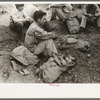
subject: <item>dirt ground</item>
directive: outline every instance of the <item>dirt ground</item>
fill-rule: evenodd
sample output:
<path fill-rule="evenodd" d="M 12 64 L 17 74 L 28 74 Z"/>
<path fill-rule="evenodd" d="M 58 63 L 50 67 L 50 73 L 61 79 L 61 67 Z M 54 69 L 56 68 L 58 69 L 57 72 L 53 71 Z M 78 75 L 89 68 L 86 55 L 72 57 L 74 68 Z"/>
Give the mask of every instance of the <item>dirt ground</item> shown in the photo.
<path fill-rule="evenodd" d="M 90 51 L 86 53 L 87 52 L 82 52 L 71 48 L 69 49 L 63 50 L 59 50 L 60 53 L 65 54 L 67 52 L 76 58 L 77 65 L 73 67 L 70 68 L 61 75 L 55 82 L 56 83 L 100 83 L 100 54 L 100 33 L 94 24 L 93 28 L 89 25 L 86 30 L 85 34 L 76 34 L 79 38 L 85 40 L 89 42 L 91 47 Z M 28 66 L 27 69 L 29 70 L 30 74 L 26 76 L 23 76 L 21 75 L 17 72 L 13 70 L 10 60 L 11 51 L 16 47 L 17 47 L 16 38 L 16 33 L 10 30 L 9 25 L 9 18 L 10 12 L 14 6 L 15 5 L 9 4 L 2 4 L 4 5 L 0 5 L 0 82 L 3 83 L 43 83 L 41 79 L 35 74 L 36 67 L 34 66 Z M 63 36 L 69 34 L 68 30 L 67 30 L 66 26 L 63 22 L 59 21 L 54 21 L 50 22 L 51 26 L 56 26 L 56 29 L 53 31 L 60 36 Z M 44 4 L 39 5 L 35 4 L 37 6 L 41 9 L 46 11 L 47 12 L 48 12 L 47 16 L 48 20 L 50 20 L 51 12 L 50 10 L 47 10 L 48 5 L 42 5 Z M 82 16 L 82 12 L 80 9 L 76 9 L 75 13 L 80 17 Z M 55 39 L 55 43 L 59 40 L 57 39 L 56 41 Z"/>

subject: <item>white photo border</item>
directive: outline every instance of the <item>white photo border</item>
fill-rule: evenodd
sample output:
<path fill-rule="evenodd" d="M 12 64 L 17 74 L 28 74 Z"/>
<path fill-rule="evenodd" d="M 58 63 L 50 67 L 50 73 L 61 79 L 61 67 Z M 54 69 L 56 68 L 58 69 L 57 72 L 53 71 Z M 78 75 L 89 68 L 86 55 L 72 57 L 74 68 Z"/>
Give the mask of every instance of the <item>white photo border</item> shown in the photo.
<path fill-rule="evenodd" d="M 100 84 L 66 84 L 68 83 L 64 84 L 57 84 L 59 83 L 51 85 L 49 84 L 42 84 L 34 83 L 36 84 L 32 83 L 28 84 L 24 83 L 26 84 L 18 83 L 0 83 L 0 98 L 100 98 Z M 100 2 L 96 1 L 87 1 L 85 2 L 79 1 L 75 2 L 77 1 L 68 2 L 70 1 L 65 2 L 64 0 L 64 2 L 56 1 L 58 2 L 54 1 L 57 3 L 64 3 L 81 4 L 88 4 L 86 3 L 90 4 L 94 3 L 96 4 L 100 4 Z M 53 3 L 49 1 L 50 2 L 44 1 L 40 2 L 28 1 L 27 2 L 21 1 L 23 2 L 19 1 L 13 2 L 14 1 L 7 2 L 2 2 L 4 1 L 0 2 L 1 3 L 3 4 L 8 3 L 8 4 L 11 3 L 33 3 L 42 4 Z"/>

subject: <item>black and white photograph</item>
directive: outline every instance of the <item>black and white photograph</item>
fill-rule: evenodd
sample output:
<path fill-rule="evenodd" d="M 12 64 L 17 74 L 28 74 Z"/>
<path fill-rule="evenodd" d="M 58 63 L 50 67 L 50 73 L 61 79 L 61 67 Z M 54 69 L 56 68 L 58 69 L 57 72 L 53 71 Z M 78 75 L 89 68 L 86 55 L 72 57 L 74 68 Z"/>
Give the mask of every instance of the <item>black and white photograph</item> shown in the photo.
<path fill-rule="evenodd" d="M 46 3 L 30 3 L 18 2 L 2 3 L 1 1 L 0 6 L 0 83 L 57 83 L 59 84 L 62 83 L 68 84 L 66 83 L 100 83 L 100 3 L 91 3 L 93 4 L 85 3 L 81 4 L 69 3 L 58 3 L 54 2 Z"/>

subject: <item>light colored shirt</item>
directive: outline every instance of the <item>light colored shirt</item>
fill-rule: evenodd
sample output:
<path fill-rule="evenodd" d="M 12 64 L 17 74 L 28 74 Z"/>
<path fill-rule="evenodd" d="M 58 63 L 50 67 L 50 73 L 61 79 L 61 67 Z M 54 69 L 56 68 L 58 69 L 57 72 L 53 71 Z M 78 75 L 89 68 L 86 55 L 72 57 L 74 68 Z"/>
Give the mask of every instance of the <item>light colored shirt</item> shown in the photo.
<path fill-rule="evenodd" d="M 25 44 L 28 45 L 26 46 L 30 48 L 35 47 L 33 46 L 37 44 L 41 41 L 47 39 L 51 36 L 52 33 L 50 32 L 45 31 L 44 29 L 39 26 L 35 21 L 34 23 L 32 23 L 27 31 L 25 38 Z"/>
<path fill-rule="evenodd" d="M 23 11 L 20 11 L 15 8 L 12 10 L 12 11 L 10 16 L 13 21 L 15 22 L 19 22 L 23 20 L 24 19 L 28 18 L 27 14 L 22 10 Z"/>
<path fill-rule="evenodd" d="M 24 11 L 26 12 L 29 17 L 33 18 L 35 11 L 39 11 L 39 9 L 35 6 L 32 4 L 28 4 L 26 5 L 25 6 Z"/>

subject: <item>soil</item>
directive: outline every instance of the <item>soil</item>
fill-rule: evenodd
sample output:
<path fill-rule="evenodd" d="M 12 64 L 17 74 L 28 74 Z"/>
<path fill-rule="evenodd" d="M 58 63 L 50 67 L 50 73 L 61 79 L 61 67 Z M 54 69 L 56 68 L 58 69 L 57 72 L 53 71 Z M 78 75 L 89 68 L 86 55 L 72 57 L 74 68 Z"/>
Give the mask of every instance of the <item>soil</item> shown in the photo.
<path fill-rule="evenodd" d="M 76 58 L 77 65 L 73 67 L 70 68 L 62 74 L 61 75 L 54 83 L 100 83 L 100 61 L 100 49 L 100 32 L 96 26 L 97 25 L 93 25 L 91 29 L 91 25 L 88 25 L 87 30 L 86 28 L 85 34 L 75 34 L 79 37 L 78 38 L 85 40 L 89 42 L 91 47 L 89 52 L 82 52 L 78 50 L 72 49 L 73 48 L 63 50 L 59 50 L 60 53 L 64 54 L 68 53 L 72 55 L 72 56 Z M 2 83 L 6 82 L 4 83 L 43 83 L 43 82 L 35 73 L 35 71 L 37 67 L 32 65 L 27 67 L 27 69 L 30 73 L 29 75 L 23 76 L 21 75 L 17 72 L 13 70 L 10 60 L 10 56 L 13 49 L 18 46 L 16 42 L 16 39 L 17 33 L 14 32 L 10 30 L 9 25 L 10 20 L 9 22 L 10 17 L 9 17 L 11 9 L 13 9 L 14 5 L 10 4 L 2 4 L 4 5 L 0 5 L 0 82 Z M 56 28 L 54 31 L 57 35 L 62 36 L 68 35 L 69 33 L 67 28 L 65 24 L 61 21 L 51 21 L 50 24 L 52 27 L 56 26 Z M 47 16 L 48 21 L 50 20 L 51 12 L 51 11 L 46 8 L 48 8 L 48 4 L 34 4 L 37 6 L 41 9 L 46 11 L 48 13 Z M 75 12 L 75 14 L 77 14 L 79 18 L 82 16 L 82 9 L 78 8 L 78 6 L 74 6 L 76 7 Z M 55 45 L 59 39 L 59 37 L 56 41 L 55 39 Z"/>

